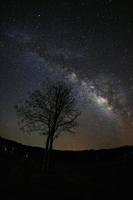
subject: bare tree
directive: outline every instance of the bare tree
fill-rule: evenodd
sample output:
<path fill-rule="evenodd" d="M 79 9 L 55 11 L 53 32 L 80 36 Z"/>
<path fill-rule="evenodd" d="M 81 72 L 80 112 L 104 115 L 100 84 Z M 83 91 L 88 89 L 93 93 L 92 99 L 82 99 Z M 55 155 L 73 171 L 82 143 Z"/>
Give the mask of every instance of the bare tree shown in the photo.
<path fill-rule="evenodd" d="M 73 128 L 77 125 L 77 119 L 80 113 L 77 109 L 76 102 L 76 98 L 73 92 L 73 90 L 72 86 L 68 85 L 64 82 L 56 82 L 55 84 L 51 84 L 47 83 L 39 90 L 34 91 L 29 98 L 23 105 L 17 105 L 16 108 L 18 114 L 20 119 L 21 124 L 20 122 L 21 127 L 24 131 L 32 133 L 36 132 L 47 136 L 46 143 L 45 152 L 46 152 L 43 166 L 44 168 L 43 169 L 47 170 L 49 166 L 50 156 L 51 152 L 53 148 L 53 141 L 63 132 L 73 132 Z"/>

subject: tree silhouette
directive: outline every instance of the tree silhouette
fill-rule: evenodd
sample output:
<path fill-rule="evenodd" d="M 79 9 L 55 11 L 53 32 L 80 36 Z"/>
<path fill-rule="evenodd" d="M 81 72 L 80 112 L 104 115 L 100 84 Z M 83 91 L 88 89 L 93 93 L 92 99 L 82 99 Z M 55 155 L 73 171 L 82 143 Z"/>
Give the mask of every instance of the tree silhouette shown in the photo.
<path fill-rule="evenodd" d="M 57 82 L 53 84 L 45 83 L 41 89 L 35 91 L 30 95 L 29 99 L 25 101 L 26 102 L 22 105 L 17 105 L 16 108 L 20 121 L 20 127 L 25 131 L 31 133 L 38 132 L 36 133 L 42 134 L 47 136 L 45 150 L 45 157 L 43 167 L 44 170 L 48 170 L 50 163 L 50 157 L 53 147 L 53 141 L 63 132 L 73 132 L 73 128 L 77 125 L 77 119 L 80 113 L 79 112 L 76 105 L 76 98 L 73 92 L 73 87 L 69 85 L 62 81 L 63 82 Z"/>

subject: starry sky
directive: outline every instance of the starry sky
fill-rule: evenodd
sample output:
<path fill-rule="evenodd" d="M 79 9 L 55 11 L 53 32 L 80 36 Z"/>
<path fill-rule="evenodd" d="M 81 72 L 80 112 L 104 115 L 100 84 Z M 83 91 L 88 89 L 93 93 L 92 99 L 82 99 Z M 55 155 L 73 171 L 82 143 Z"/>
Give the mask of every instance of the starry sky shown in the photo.
<path fill-rule="evenodd" d="M 82 113 L 79 119 L 79 125 L 76 129 L 77 134 L 63 134 L 55 141 L 54 148 L 72 150 L 110 148 L 125 145 L 133 145 L 133 42 L 133 18 L 131 1 L 101 0 L 58 1 L 54 0 L 48 0 L 42 1 L 38 0 L 30 2 L 30 1 L 11 0 L 11 1 L 2 0 L 0 4 L 0 136 L 14 140 L 26 144 L 38 146 L 44 146 L 46 140 L 42 136 L 25 134 L 20 131 L 18 126 L 18 122 L 14 106 L 28 98 L 28 93 L 40 87 L 42 81 L 54 81 L 66 78 L 75 85 L 75 91 L 80 94 L 79 109 Z"/>

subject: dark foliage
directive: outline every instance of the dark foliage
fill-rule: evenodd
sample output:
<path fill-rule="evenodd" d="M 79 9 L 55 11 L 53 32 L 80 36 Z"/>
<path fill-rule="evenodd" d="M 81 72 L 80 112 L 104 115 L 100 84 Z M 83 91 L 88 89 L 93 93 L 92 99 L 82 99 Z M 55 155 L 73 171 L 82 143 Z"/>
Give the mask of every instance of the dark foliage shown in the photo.
<path fill-rule="evenodd" d="M 31 95 L 27 101 L 25 101 L 24 105 L 16 106 L 17 113 L 20 118 L 20 125 L 23 130 L 30 133 L 34 133 L 36 132 L 47 136 L 45 150 L 45 155 L 44 166 L 46 171 L 49 168 L 50 164 L 50 160 L 53 147 L 53 141 L 63 132 L 73 132 L 73 128 L 77 125 L 77 121 L 76 121 L 80 113 L 78 111 L 76 107 L 76 98 L 73 92 L 73 87 L 69 85 L 62 81 L 63 82 L 58 82 L 50 84 L 51 83 L 45 83 L 41 89 L 34 92 Z"/>

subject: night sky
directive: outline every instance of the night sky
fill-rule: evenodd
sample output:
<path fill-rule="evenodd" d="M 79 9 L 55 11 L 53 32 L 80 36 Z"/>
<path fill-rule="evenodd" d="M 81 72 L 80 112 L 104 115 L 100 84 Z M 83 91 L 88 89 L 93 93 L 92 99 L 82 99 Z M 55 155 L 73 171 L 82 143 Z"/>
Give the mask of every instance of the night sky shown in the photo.
<path fill-rule="evenodd" d="M 45 145 L 45 139 L 41 136 L 36 135 L 28 136 L 20 131 L 17 122 L 17 118 L 14 106 L 27 98 L 30 91 L 33 91 L 41 85 L 41 82 L 45 80 L 50 81 L 60 80 L 66 78 L 75 85 L 75 89 L 79 91 L 81 98 L 79 104 L 79 109 L 83 112 L 79 120 L 79 125 L 76 130 L 77 134 L 63 134 L 55 142 L 54 148 L 78 150 L 83 149 L 92 149 L 108 148 L 125 145 L 129 145 L 133 144 L 133 57 L 133 22 L 132 1 L 102 0 L 58 1 L 53 0 L 33 1 L 21 1 L 17 0 L 5 1 L 0 1 L 0 136 L 15 140 L 25 144 L 41 146 Z"/>

